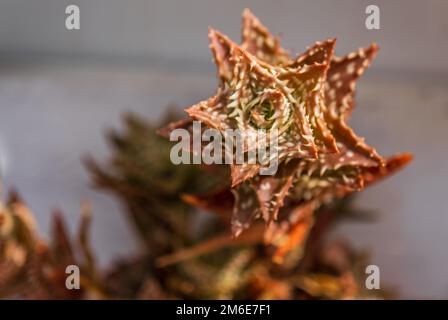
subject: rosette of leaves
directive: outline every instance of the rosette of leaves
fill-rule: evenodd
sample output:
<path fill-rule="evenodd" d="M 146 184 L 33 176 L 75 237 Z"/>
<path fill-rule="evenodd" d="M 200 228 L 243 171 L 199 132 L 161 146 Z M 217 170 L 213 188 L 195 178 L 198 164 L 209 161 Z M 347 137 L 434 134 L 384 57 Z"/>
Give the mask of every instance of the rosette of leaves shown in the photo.
<path fill-rule="evenodd" d="M 247 8 L 243 14 L 242 44 L 238 45 L 216 30 L 209 29 L 210 46 L 218 72 L 218 87 L 216 95 L 185 110 L 192 119 L 171 124 L 162 133 L 167 136 L 171 130 L 181 127 L 188 128 L 193 120 L 201 121 L 206 127 L 218 130 L 225 136 L 227 129 L 237 129 L 242 133 L 245 153 L 260 147 L 251 137 L 262 128 L 266 133 L 275 128 L 277 133 L 279 168 L 274 176 L 261 176 L 260 170 L 266 163 L 236 165 L 231 163 L 231 189 L 220 191 L 219 196 L 191 196 L 186 199 L 192 203 L 211 209 L 216 207 L 213 201 L 230 191 L 234 196 L 231 224 L 233 235 L 237 236 L 260 217 L 266 222 L 265 242 L 283 249 L 274 256 L 276 261 L 281 262 L 286 252 L 304 242 L 313 223 L 315 210 L 353 192 L 361 190 L 368 184 L 405 166 L 411 159 L 411 154 L 403 154 L 388 158 L 382 157 L 346 124 L 354 107 L 355 82 L 370 64 L 377 51 L 376 44 L 360 49 L 343 57 L 334 57 L 335 38 L 319 42 L 293 59 L 279 44 L 279 39 L 273 36 Z"/>

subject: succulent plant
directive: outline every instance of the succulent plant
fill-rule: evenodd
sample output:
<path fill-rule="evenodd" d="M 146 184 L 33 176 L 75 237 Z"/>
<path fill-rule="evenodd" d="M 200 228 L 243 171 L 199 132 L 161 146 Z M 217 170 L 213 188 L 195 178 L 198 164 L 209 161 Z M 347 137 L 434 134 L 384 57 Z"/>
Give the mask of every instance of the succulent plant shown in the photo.
<path fill-rule="evenodd" d="M 233 235 L 237 236 L 260 217 L 266 222 L 265 242 L 280 247 L 298 245 L 304 241 L 313 221 L 313 212 L 318 208 L 352 192 L 362 190 L 365 185 L 406 165 L 411 159 L 411 154 L 401 154 L 388 159 L 383 158 L 347 125 L 347 121 L 354 107 L 355 82 L 370 64 L 377 51 L 375 44 L 342 57 L 334 57 L 335 38 L 319 42 L 293 59 L 280 45 L 278 38 L 274 37 L 247 8 L 243 13 L 242 45 L 238 45 L 216 30 L 209 29 L 210 46 L 218 72 L 218 88 L 215 96 L 186 109 L 191 120 L 201 121 L 206 127 L 218 130 L 225 136 L 227 128 L 242 131 L 245 152 L 261 147 L 250 139 L 260 128 L 267 132 L 276 129 L 276 135 L 269 138 L 278 140 L 277 154 L 280 165 L 277 173 L 271 176 L 260 174 L 260 168 L 267 164 L 231 164 L 231 191 L 234 195 L 234 204 L 231 223 Z M 172 129 L 188 126 L 191 122 L 183 121 L 169 125 L 162 133 L 167 136 Z M 214 204 L 205 204 L 206 198 L 196 199 L 192 195 L 186 199 L 209 208 Z M 278 262 L 284 254 L 276 254 Z"/>

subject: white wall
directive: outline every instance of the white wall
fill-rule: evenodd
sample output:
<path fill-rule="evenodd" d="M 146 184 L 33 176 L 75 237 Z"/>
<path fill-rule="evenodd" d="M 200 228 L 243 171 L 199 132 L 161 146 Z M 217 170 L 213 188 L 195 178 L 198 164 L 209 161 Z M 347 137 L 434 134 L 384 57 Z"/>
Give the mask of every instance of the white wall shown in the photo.
<path fill-rule="evenodd" d="M 0 0 L 0 50 L 3 55 L 31 58 L 39 58 L 43 55 L 74 55 L 102 57 L 145 57 L 192 61 L 209 61 L 210 57 L 207 45 L 207 27 L 211 25 L 239 40 L 240 16 L 242 9 L 249 6 L 275 33 L 283 33 L 285 46 L 299 50 L 319 39 L 336 36 L 338 40 L 338 52 L 343 53 L 376 40 L 383 50 L 377 61 L 377 67 L 423 71 L 446 72 L 448 68 L 445 56 L 448 51 L 448 21 L 445 17 L 448 7 L 448 1 L 438 0 L 415 1 L 405 0 L 385 1 L 335 0 L 291 1 L 284 0 L 220 1 L 190 0 L 186 1 L 142 0 Z M 364 26 L 366 4 L 377 4 L 381 10 L 381 31 L 366 30 Z M 69 32 L 65 28 L 65 7 L 69 4 L 77 4 L 81 11 L 81 30 Z"/>

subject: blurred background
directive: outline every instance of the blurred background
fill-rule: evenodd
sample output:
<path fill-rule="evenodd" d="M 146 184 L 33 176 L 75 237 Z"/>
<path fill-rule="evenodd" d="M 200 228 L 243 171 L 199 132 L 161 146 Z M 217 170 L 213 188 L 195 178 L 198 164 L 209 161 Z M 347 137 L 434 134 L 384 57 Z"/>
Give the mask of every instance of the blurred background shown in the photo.
<path fill-rule="evenodd" d="M 415 154 L 415 161 L 401 173 L 359 194 L 356 199 L 356 207 L 375 211 L 378 219 L 373 223 L 345 223 L 335 232 L 351 240 L 357 247 L 372 250 L 372 263 L 380 267 L 382 284 L 394 287 L 406 298 L 448 298 L 448 231 L 448 161 L 448 63 L 445 56 L 448 51 L 448 2 L 440 0 L 414 1 L 370 1 L 348 0 L 278 1 L 256 0 L 250 1 L 50 0 L 0 0 L 0 173 L 6 188 L 16 187 L 35 213 L 42 231 L 48 231 L 52 208 L 62 209 L 73 228 L 78 224 L 80 200 L 90 200 L 94 211 L 93 240 L 95 250 L 103 267 L 117 257 L 135 254 L 139 247 L 114 198 L 90 188 L 88 175 L 81 162 L 82 157 L 89 154 L 101 160 L 109 153 L 102 134 L 110 127 L 120 128 L 120 116 L 126 111 L 134 111 L 150 119 L 159 120 L 169 105 L 176 105 L 179 110 L 213 94 L 216 85 L 215 70 L 208 47 L 207 28 L 211 25 L 239 42 L 241 11 L 249 7 L 273 33 L 282 35 L 282 44 L 295 55 L 318 40 L 337 36 L 336 54 L 341 55 L 376 41 L 381 51 L 372 66 L 358 83 L 357 106 L 350 125 L 385 156 L 406 150 Z M 80 30 L 65 29 L 66 8 L 70 3 L 80 7 Z M 380 9 L 380 30 L 366 30 L 366 6 L 375 3 Z"/>

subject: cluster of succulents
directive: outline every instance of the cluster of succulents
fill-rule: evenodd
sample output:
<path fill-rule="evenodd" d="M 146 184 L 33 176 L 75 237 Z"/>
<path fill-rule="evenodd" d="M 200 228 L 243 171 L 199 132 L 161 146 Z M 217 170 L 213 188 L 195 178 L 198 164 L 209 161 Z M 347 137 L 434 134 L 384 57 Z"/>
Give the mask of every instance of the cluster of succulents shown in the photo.
<path fill-rule="evenodd" d="M 211 28 L 209 33 L 212 51 L 218 68 L 219 87 L 215 96 L 187 109 L 190 119 L 173 122 L 161 130 L 135 115 L 125 116 L 125 132 L 113 131 L 107 136 L 113 150 L 109 162 L 98 162 L 89 157 L 85 162 L 95 187 L 112 193 L 121 200 L 124 212 L 133 225 L 137 236 L 143 245 L 139 255 L 120 259 L 107 270 L 99 270 L 89 238 L 90 210 L 87 204 L 82 207 L 79 231 L 75 238 L 69 234 L 60 213 L 53 216 L 52 236 L 47 240 L 38 232 L 33 216 L 19 196 L 14 191 L 4 205 L 0 198 L 0 297 L 13 298 L 64 299 L 335 299 L 384 298 L 387 292 L 367 290 L 365 286 L 367 255 L 356 251 L 345 241 L 326 239 L 329 228 L 342 218 L 359 216 L 350 207 L 350 195 L 402 168 L 412 159 L 408 153 L 384 159 L 346 124 L 354 106 L 355 81 L 369 65 L 377 50 L 375 44 L 341 58 L 333 56 L 334 39 L 318 43 L 296 58 L 292 58 L 254 15 L 247 10 L 243 14 L 243 40 L 240 46 Z M 264 164 L 244 165 L 174 165 L 169 158 L 173 144 L 164 137 L 177 128 L 191 129 L 193 120 L 200 120 L 207 127 L 223 132 L 227 129 L 237 129 L 246 134 L 245 151 L 256 148 L 248 137 L 257 130 L 277 131 L 280 164 L 276 175 L 266 176 L 259 174 Z M 73 264 L 80 268 L 80 290 L 69 290 L 66 286 L 66 267 Z"/>
<path fill-rule="evenodd" d="M 383 298 L 384 291 L 369 291 L 365 289 L 365 267 L 368 262 L 368 255 L 354 251 L 345 240 L 328 241 L 325 237 L 329 228 L 342 217 L 353 217 L 358 214 L 350 209 L 349 202 L 345 200 L 330 208 L 321 209 L 300 259 L 291 259 L 281 265 L 272 262 L 270 249 L 263 244 L 263 226 L 257 225 L 234 239 L 230 234 L 226 207 L 233 203 L 232 194 L 220 194 L 219 200 L 223 209 L 222 214 L 205 216 L 187 203 L 194 201 L 189 194 L 223 188 L 229 173 L 225 168 L 185 166 L 174 166 L 169 159 L 170 142 L 156 135 L 154 127 L 133 114 L 126 117 L 125 132 L 112 131 L 108 138 L 114 152 L 107 163 L 99 163 L 90 158 L 86 160 L 94 185 L 117 196 L 124 205 L 124 212 L 134 227 L 136 235 L 143 245 L 140 254 L 122 258 L 105 270 L 98 268 L 96 263 L 95 244 L 90 243 L 90 228 L 92 216 L 88 203 L 82 206 L 80 223 L 76 236 L 71 235 L 60 213 L 56 212 L 52 220 L 51 237 L 47 238 L 39 233 L 32 213 L 18 195 L 12 192 L 8 200 L 0 206 L 0 298 L 53 299 L 251 299 L 316 299 Z M 66 267 L 73 264 L 80 268 L 80 290 L 68 290 L 66 286 Z"/>

